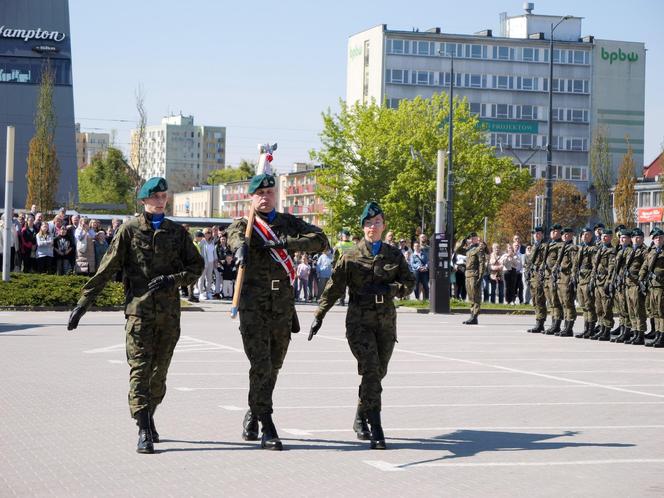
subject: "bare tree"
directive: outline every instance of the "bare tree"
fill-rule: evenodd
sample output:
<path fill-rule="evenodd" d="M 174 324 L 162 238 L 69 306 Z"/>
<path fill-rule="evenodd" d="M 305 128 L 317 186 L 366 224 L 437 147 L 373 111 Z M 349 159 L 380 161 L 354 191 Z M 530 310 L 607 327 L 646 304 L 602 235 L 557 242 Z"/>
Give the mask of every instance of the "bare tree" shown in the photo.
<path fill-rule="evenodd" d="M 144 160 L 146 140 L 147 113 L 145 109 L 145 94 L 141 85 L 139 85 L 135 93 L 135 100 L 138 117 L 137 128 L 132 131 L 129 159 L 128 165 L 129 169 L 129 173 L 134 189 L 134 195 L 135 211 L 139 212 L 139 205 L 137 197 L 143 181 L 143 176 Z"/>
<path fill-rule="evenodd" d="M 618 223 L 630 226 L 634 224 L 636 219 L 635 215 L 636 211 L 635 186 L 636 182 L 635 167 L 633 157 L 633 150 L 626 136 L 627 152 L 623 157 L 619 171 L 617 185 L 614 194 L 614 201 Z"/>
<path fill-rule="evenodd" d="M 612 225 L 613 221 L 613 215 L 611 201 L 611 194 L 610 190 L 613 184 L 613 175 L 607 136 L 607 131 L 605 127 L 599 127 L 593 137 L 590 155 L 590 165 L 592 176 L 592 185 L 595 191 L 596 203 L 596 213 L 599 219 L 605 224 Z"/>

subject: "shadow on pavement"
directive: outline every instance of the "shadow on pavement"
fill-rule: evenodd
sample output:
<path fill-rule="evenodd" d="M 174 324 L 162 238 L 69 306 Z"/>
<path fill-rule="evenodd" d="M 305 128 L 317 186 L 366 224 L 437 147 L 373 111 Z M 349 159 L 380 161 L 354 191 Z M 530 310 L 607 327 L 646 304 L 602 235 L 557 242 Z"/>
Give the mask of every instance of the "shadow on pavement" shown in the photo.
<path fill-rule="evenodd" d="M 181 452 L 202 451 L 225 451 L 250 450 L 260 446 L 260 442 L 252 443 L 246 443 L 222 441 L 202 441 L 184 440 L 164 439 L 162 438 L 160 443 L 155 444 L 155 453 Z M 205 447 L 163 448 L 159 446 L 163 443 L 179 443 L 195 445 L 208 445 Z"/>
<path fill-rule="evenodd" d="M 162 449 L 159 447 L 160 443 L 155 445 L 155 453 L 178 452 L 201 451 L 217 451 L 260 450 L 260 441 L 250 442 L 205 441 L 194 441 L 165 439 L 161 439 L 162 443 L 179 443 L 195 445 L 208 445 L 204 447 L 178 448 L 166 448 Z M 364 450 L 368 449 L 369 442 L 358 442 L 335 440 L 313 439 L 303 439 L 281 438 L 284 445 L 284 451 L 293 450 L 322 450 L 353 451 Z M 294 444 L 295 441 L 304 444 Z"/>
<path fill-rule="evenodd" d="M 451 453 L 440 457 L 398 465 L 405 468 L 427 463 L 470 457 L 485 452 L 504 452 L 554 450 L 566 448 L 583 447 L 597 447 L 620 448 L 633 447 L 635 444 L 623 443 L 581 443 L 562 441 L 546 441 L 554 438 L 577 436 L 580 432 L 568 431 L 558 434 L 548 434 L 463 430 L 459 430 L 449 434 L 442 435 L 427 439 L 388 438 L 389 442 L 388 448 L 397 449 L 418 449 L 430 451 L 445 451 Z"/>
<path fill-rule="evenodd" d="M 11 332 L 22 330 L 34 329 L 49 326 L 53 324 L 46 325 L 48 324 L 4 324 L 0 323 L 0 333 Z"/>

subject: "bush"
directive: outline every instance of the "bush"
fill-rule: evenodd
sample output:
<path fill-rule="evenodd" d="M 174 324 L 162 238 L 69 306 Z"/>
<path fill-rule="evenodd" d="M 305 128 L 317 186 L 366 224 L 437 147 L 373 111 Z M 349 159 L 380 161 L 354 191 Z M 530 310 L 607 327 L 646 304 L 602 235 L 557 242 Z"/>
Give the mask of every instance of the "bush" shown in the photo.
<path fill-rule="evenodd" d="M 0 281 L 0 307 L 17 306 L 52 307 L 59 306 L 74 308 L 81 295 L 81 289 L 89 278 L 82 276 L 63 276 L 40 274 L 34 274 L 12 273 L 9 282 Z M 115 307 L 124 305 L 124 291 L 121 283 L 115 282 L 109 282 L 93 304 L 97 307 Z"/>

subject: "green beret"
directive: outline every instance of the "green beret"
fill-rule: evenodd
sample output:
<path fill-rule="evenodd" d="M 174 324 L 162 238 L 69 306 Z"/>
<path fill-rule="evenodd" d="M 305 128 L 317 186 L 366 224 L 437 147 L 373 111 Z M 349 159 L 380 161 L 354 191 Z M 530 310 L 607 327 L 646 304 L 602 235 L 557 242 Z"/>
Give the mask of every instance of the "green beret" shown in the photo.
<path fill-rule="evenodd" d="M 531 233 L 534 234 L 538 232 L 544 232 L 544 228 L 542 226 L 538 225 L 539 226 L 535 226 Z"/>
<path fill-rule="evenodd" d="M 597 223 L 596 225 L 595 223 L 593 230 L 595 230 L 599 228 L 604 229 L 605 229 L 605 225 L 602 223 Z"/>
<path fill-rule="evenodd" d="M 555 223 L 557 224 L 553 224 L 551 228 L 551 231 L 556 230 L 562 230 L 562 225 Z"/>
<path fill-rule="evenodd" d="M 650 232 L 650 233 L 652 237 L 664 236 L 664 231 L 661 229 L 657 227 Z"/>
<path fill-rule="evenodd" d="M 276 186 L 276 180 L 274 176 L 269 174 L 261 174 L 259 175 L 255 175 L 250 181 L 248 191 L 249 194 L 254 194 L 257 189 L 261 188 L 271 188 Z"/>
<path fill-rule="evenodd" d="M 637 236 L 645 237 L 644 236 L 644 232 L 639 228 L 634 228 L 632 231 L 632 236 L 636 237 Z"/>
<path fill-rule="evenodd" d="M 632 232 L 630 229 L 624 228 L 620 230 L 619 235 L 622 236 L 626 236 L 630 237 L 632 236 Z"/>
<path fill-rule="evenodd" d="M 168 186 L 167 182 L 164 178 L 160 177 L 153 177 L 146 181 L 143 185 L 139 191 L 137 198 L 140 200 L 148 198 L 154 193 L 160 192 L 164 192 L 168 190 Z"/>
<path fill-rule="evenodd" d="M 622 230 L 626 228 L 624 224 L 619 224 L 621 225 L 617 225 L 614 229 L 614 234 L 617 234 Z"/>
<path fill-rule="evenodd" d="M 340 231 L 340 235 L 350 236 L 351 235 L 350 230 L 346 228 L 342 228 Z"/>
<path fill-rule="evenodd" d="M 478 236 L 477 232 L 473 231 L 474 232 L 470 232 L 466 238 L 468 239 L 473 237 L 477 237 Z"/>
<path fill-rule="evenodd" d="M 582 233 L 589 232 L 591 233 L 595 231 L 594 230 L 592 227 L 588 226 L 587 226 L 583 228 Z"/>
<path fill-rule="evenodd" d="M 360 217 L 360 225 L 363 226 L 365 221 L 378 215 L 383 214 L 383 212 L 379 205 L 375 202 L 371 201 L 366 204 L 364 208 Z"/>
<path fill-rule="evenodd" d="M 569 227 L 565 227 L 564 229 L 563 227 L 562 233 L 574 233 L 574 231 L 573 229 Z"/>

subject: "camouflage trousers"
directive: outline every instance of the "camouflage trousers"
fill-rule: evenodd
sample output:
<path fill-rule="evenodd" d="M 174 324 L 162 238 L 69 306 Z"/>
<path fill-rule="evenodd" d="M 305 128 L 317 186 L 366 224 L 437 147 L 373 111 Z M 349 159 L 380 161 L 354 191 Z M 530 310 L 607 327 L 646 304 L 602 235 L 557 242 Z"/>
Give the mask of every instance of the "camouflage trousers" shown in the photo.
<path fill-rule="evenodd" d="M 544 285 L 540 283 L 540 280 L 538 276 L 535 276 L 530 279 L 531 292 L 533 304 L 536 314 L 536 320 L 546 320 L 547 316 L 547 309 L 546 296 L 545 292 Z"/>
<path fill-rule="evenodd" d="M 128 316 L 126 326 L 126 351 L 127 361 L 130 367 L 130 383 L 128 399 L 131 414 L 134 418 L 138 412 L 146 408 L 152 411 L 162 402 L 166 392 L 166 379 L 173 352 L 180 336 L 180 326 L 179 315 L 171 313 L 150 317 Z"/>
<path fill-rule="evenodd" d="M 591 283 L 587 282 L 579 283 L 577 290 L 577 299 L 583 311 L 583 317 L 585 322 L 590 323 L 597 323 L 597 316 L 595 308 L 595 300 L 589 289 Z"/>
<path fill-rule="evenodd" d="M 615 289 L 614 294 L 614 314 L 618 316 L 620 325 L 624 325 L 631 328 L 629 310 L 628 312 L 626 295 L 625 290 L 627 289 L 623 286 Z"/>
<path fill-rule="evenodd" d="M 558 293 L 556 288 L 551 277 L 547 277 L 545 281 L 545 290 L 546 298 L 548 309 L 551 315 L 553 320 L 563 320 L 563 308 L 559 298 Z"/>
<path fill-rule="evenodd" d="M 482 292 L 481 286 L 482 282 L 481 278 L 474 276 L 468 276 L 465 281 L 466 287 L 467 296 L 471 306 L 470 310 L 472 315 L 478 315 L 480 311 L 481 300 Z"/>
<path fill-rule="evenodd" d="M 259 415 L 273 413 L 273 404 L 272 397 L 279 371 L 283 364 L 290 343 L 291 325 L 293 311 L 292 306 L 281 310 L 250 310 L 240 311 L 240 329 L 245 353 L 250 363 L 248 403 L 252 413 Z"/>
<path fill-rule="evenodd" d="M 628 285 L 625 292 L 630 325 L 632 330 L 645 332 L 647 329 L 646 319 L 645 298 L 641 292 L 638 285 Z"/>
<path fill-rule="evenodd" d="M 397 339 L 396 328 L 396 312 L 394 306 L 386 301 L 386 303 L 364 307 L 350 303 L 346 320 L 346 337 L 351 350 L 358 363 L 358 373 L 362 378 L 359 388 L 359 410 L 365 413 L 371 410 L 381 410 L 382 380 L 387 373 L 388 365 Z"/>
<path fill-rule="evenodd" d="M 653 315 L 655 319 L 655 325 L 656 331 L 660 332 L 664 332 L 664 288 L 660 287 L 650 287 L 648 292 L 650 296 L 651 300 L 651 304 Z"/>
<path fill-rule="evenodd" d="M 613 312 L 613 300 L 605 291 L 604 284 L 597 284 L 595 290 L 595 307 L 599 323 L 607 327 L 612 328 L 614 323 Z"/>
<path fill-rule="evenodd" d="M 561 278 L 558 283 L 556 291 L 563 310 L 564 319 L 567 320 L 572 321 L 576 320 L 577 314 L 575 304 L 575 294 L 570 286 L 570 282 Z"/>

